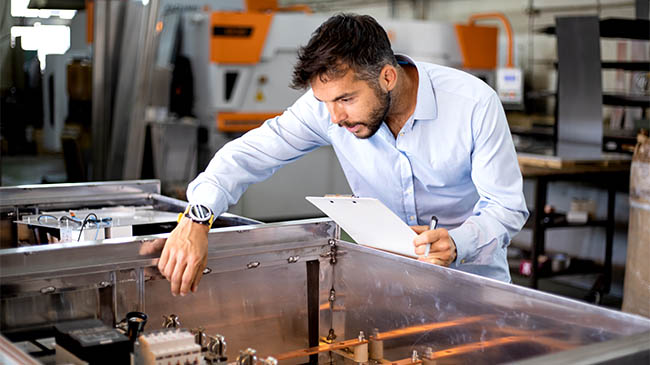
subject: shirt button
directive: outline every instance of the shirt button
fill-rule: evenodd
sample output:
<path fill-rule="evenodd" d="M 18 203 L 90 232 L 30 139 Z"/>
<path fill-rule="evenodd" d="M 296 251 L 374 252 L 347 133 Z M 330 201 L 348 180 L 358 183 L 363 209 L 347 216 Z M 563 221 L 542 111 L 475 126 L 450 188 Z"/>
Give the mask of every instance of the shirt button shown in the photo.
<path fill-rule="evenodd" d="M 461 262 L 461 264 L 464 264 L 465 263 L 465 259 L 462 259 Z"/>
<path fill-rule="evenodd" d="M 411 220 L 414 220 L 415 218 L 416 217 L 412 215 L 408 218 Z"/>
<path fill-rule="evenodd" d="M 406 133 L 402 132 L 401 131 L 400 136 L 404 136 L 404 134 Z"/>
<path fill-rule="evenodd" d="M 411 194 L 412 193 L 412 189 L 410 188 L 406 190 L 406 194 Z"/>

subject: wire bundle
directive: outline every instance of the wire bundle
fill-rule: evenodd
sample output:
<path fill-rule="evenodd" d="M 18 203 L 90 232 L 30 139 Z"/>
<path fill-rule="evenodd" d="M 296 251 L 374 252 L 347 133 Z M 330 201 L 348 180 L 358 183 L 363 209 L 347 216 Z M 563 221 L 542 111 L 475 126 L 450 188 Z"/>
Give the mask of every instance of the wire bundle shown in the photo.
<path fill-rule="evenodd" d="M 80 225 L 80 230 L 79 235 L 77 241 L 79 241 L 83 233 L 84 228 L 89 224 L 95 224 L 97 228 L 96 234 L 94 238 L 96 241 L 99 230 L 103 224 L 106 227 L 110 227 L 112 223 L 112 217 L 107 217 L 100 219 L 98 217 L 95 213 L 91 212 L 92 213 L 87 214 L 83 220 L 78 218 L 73 215 L 67 216 L 61 216 L 58 220 L 60 226 L 63 221 L 69 221 L 75 224 Z M 44 218 L 51 218 L 57 220 L 55 216 L 47 214 L 38 216 L 38 222 L 42 224 L 41 219 Z"/>

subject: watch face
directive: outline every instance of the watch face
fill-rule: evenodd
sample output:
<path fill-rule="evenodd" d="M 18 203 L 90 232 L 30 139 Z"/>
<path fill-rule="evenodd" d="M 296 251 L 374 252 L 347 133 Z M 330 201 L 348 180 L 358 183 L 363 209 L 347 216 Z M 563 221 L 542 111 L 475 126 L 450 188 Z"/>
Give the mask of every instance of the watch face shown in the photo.
<path fill-rule="evenodd" d="M 190 206 L 189 212 L 190 218 L 196 221 L 201 222 L 205 222 L 209 221 L 212 216 L 212 212 L 210 208 L 202 204 L 195 204 Z"/>

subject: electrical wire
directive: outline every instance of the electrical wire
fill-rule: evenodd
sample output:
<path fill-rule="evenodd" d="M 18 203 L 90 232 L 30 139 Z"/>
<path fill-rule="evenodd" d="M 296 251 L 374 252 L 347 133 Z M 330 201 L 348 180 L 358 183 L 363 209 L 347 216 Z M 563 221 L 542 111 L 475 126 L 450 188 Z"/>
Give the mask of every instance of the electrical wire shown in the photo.
<path fill-rule="evenodd" d="M 38 219 L 37 217 L 37 222 L 40 224 L 44 224 L 41 221 L 42 218 L 51 218 L 55 220 L 58 218 L 52 215 L 46 214 L 41 214 L 43 215 L 39 215 Z"/>
<path fill-rule="evenodd" d="M 80 241 L 83 231 L 87 223 L 92 222 L 96 223 L 100 221 L 99 220 L 96 214 L 91 212 L 92 213 L 87 214 L 85 218 L 83 220 L 80 228 L 80 232 L 77 241 Z M 94 218 L 94 220 L 89 220 L 92 215 Z"/>
<path fill-rule="evenodd" d="M 105 217 L 100 220 L 95 213 L 92 212 L 87 214 L 83 220 L 80 219 L 74 216 L 61 216 L 58 220 L 60 226 L 63 221 L 68 221 L 72 222 L 77 225 L 80 225 L 80 230 L 79 235 L 77 241 L 80 241 L 83 231 L 88 224 L 95 224 L 97 229 L 94 240 L 97 240 L 98 234 L 103 225 L 104 228 L 112 226 L 112 217 Z M 37 219 L 38 223 L 43 224 L 40 219 L 47 218 L 51 218 L 57 220 L 57 217 L 49 214 L 42 214 Z"/>

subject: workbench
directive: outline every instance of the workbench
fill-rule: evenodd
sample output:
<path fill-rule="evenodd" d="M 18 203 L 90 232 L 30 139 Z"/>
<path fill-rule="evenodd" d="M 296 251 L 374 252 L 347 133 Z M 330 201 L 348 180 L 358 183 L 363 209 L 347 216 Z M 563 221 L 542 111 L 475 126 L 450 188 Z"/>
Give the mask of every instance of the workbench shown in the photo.
<path fill-rule="evenodd" d="M 617 191 L 628 191 L 631 156 L 603 154 L 602 158 L 594 158 L 586 160 L 568 159 L 541 155 L 518 153 L 518 159 L 523 178 L 535 181 L 534 198 L 534 206 L 527 224 L 532 230 L 532 247 L 530 287 L 537 288 L 540 277 L 539 256 L 545 253 L 545 230 L 552 228 L 586 227 L 604 227 L 606 231 L 606 236 L 603 271 L 592 287 L 590 294 L 595 302 L 610 290 L 612 274 L 612 260 L 613 240 L 615 225 L 615 199 Z M 555 222 L 544 222 L 545 213 L 544 208 L 547 203 L 547 195 L 549 183 L 558 181 L 579 182 L 607 190 L 607 214 L 605 219 L 591 219 L 585 223 Z"/>

